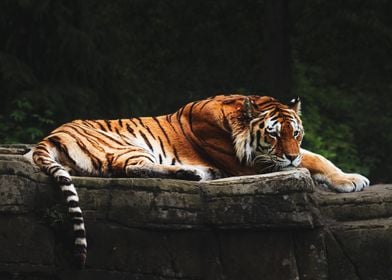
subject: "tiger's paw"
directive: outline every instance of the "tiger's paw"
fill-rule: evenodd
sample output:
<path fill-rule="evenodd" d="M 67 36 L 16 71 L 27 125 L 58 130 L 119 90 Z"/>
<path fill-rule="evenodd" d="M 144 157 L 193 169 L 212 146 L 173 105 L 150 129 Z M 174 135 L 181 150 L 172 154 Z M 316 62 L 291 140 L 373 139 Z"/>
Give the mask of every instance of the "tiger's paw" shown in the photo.
<path fill-rule="evenodd" d="M 175 172 L 175 178 L 177 179 L 194 181 L 198 181 L 202 180 L 203 176 L 202 176 L 201 172 L 195 169 L 179 169 L 179 170 Z"/>
<path fill-rule="evenodd" d="M 332 190 L 339 192 L 354 192 L 361 191 L 370 186 L 370 181 L 365 177 L 359 174 L 353 173 L 341 173 L 337 174 L 332 174 L 326 177 L 322 176 L 316 176 L 316 180 L 327 184 Z"/>

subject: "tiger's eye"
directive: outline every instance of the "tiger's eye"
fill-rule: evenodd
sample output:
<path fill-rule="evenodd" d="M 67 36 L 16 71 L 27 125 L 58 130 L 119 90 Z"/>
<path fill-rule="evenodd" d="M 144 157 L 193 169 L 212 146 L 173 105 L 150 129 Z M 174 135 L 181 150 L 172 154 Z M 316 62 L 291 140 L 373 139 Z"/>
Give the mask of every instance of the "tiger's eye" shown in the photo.
<path fill-rule="evenodd" d="M 269 135 L 275 138 L 278 137 L 278 133 L 275 131 L 271 132 L 269 132 Z"/>
<path fill-rule="evenodd" d="M 294 131 L 294 135 L 293 133 L 294 137 L 297 137 L 299 135 L 299 131 L 298 130 Z"/>

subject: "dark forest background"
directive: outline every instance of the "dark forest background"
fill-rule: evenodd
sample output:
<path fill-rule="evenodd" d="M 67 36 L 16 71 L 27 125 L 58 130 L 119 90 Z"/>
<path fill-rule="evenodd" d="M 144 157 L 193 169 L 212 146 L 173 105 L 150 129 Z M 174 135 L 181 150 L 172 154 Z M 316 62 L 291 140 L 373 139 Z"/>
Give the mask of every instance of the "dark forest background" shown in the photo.
<path fill-rule="evenodd" d="M 288 102 L 292 97 L 300 96 L 303 103 L 303 117 L 306 133 L 304 144 L 306 148 L 323 154 L 344 169 L 363 173 L 371 178 L 374 183 L 392 181 L 392 29 L 392 0 L 297 0 L 205 0 L 201 1 L 167 0 L 2 0 L 0 7 L 0 143 L 24 142 L 33 144 L 59 124 L 78 118 L 127 118 L 135 116 L 159 115 L 174 111 L 184 103 L 220 93 L 240 92 L 274 96 Z"/>

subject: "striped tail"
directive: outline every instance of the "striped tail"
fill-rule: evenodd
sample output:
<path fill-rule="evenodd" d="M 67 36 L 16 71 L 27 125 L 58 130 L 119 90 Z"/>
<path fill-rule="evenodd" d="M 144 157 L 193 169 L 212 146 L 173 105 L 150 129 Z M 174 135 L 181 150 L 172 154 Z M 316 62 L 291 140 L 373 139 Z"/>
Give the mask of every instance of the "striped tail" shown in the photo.
<path fill-rule="evenodd" d="M 77 263 L 80 267 L 84 267 L 87 255 L 87 244 L 85 226 L 82 211 L 79 205 L 79 196 L 73 184 L 69 172 L 65 170 L 63 166 L 56 161 L 56 157 L 61 152 L 56 149 L 57 147 L 49 140 L 41 141 L 36 147 L 32 155 L 34 163 L 38 166 L 46 173 L 50 176 L 54 178 L 59 185 L 67 204 L 69 214 L 73 225 L 74 237 L 74 252 Z"/>

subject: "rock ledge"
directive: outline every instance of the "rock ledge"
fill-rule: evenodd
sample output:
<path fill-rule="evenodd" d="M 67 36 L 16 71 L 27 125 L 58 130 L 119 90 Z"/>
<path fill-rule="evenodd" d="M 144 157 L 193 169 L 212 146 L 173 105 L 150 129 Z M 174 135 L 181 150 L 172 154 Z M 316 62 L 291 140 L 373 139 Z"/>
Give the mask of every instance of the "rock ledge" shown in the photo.
<path fill-rule="evenodd" d="M 75 270 L 71 263 L 72 234 L 60 192 L 49 178 L 28 162 L 23 155 L 30 149 L 28 145 L 2 145 L 0 149 L 0 255 L 0 279 L 169 279 L 260 279 L 260 274 L 265 279 L 392 279 L 391 257 L 392 253 L 392 185 L 376 185 L 361 193 L 339 194 L 326 191 L 314 185 L 308 171 L 300 169 L 263 175 L 229 178 L 207 182 L 196 182 L 162 179 L 110 178 L 72 177 L 80 195 L 81 206 L 85 213 L 89 244 L 89 252 L 86 269 L 81 271 Z"/>

